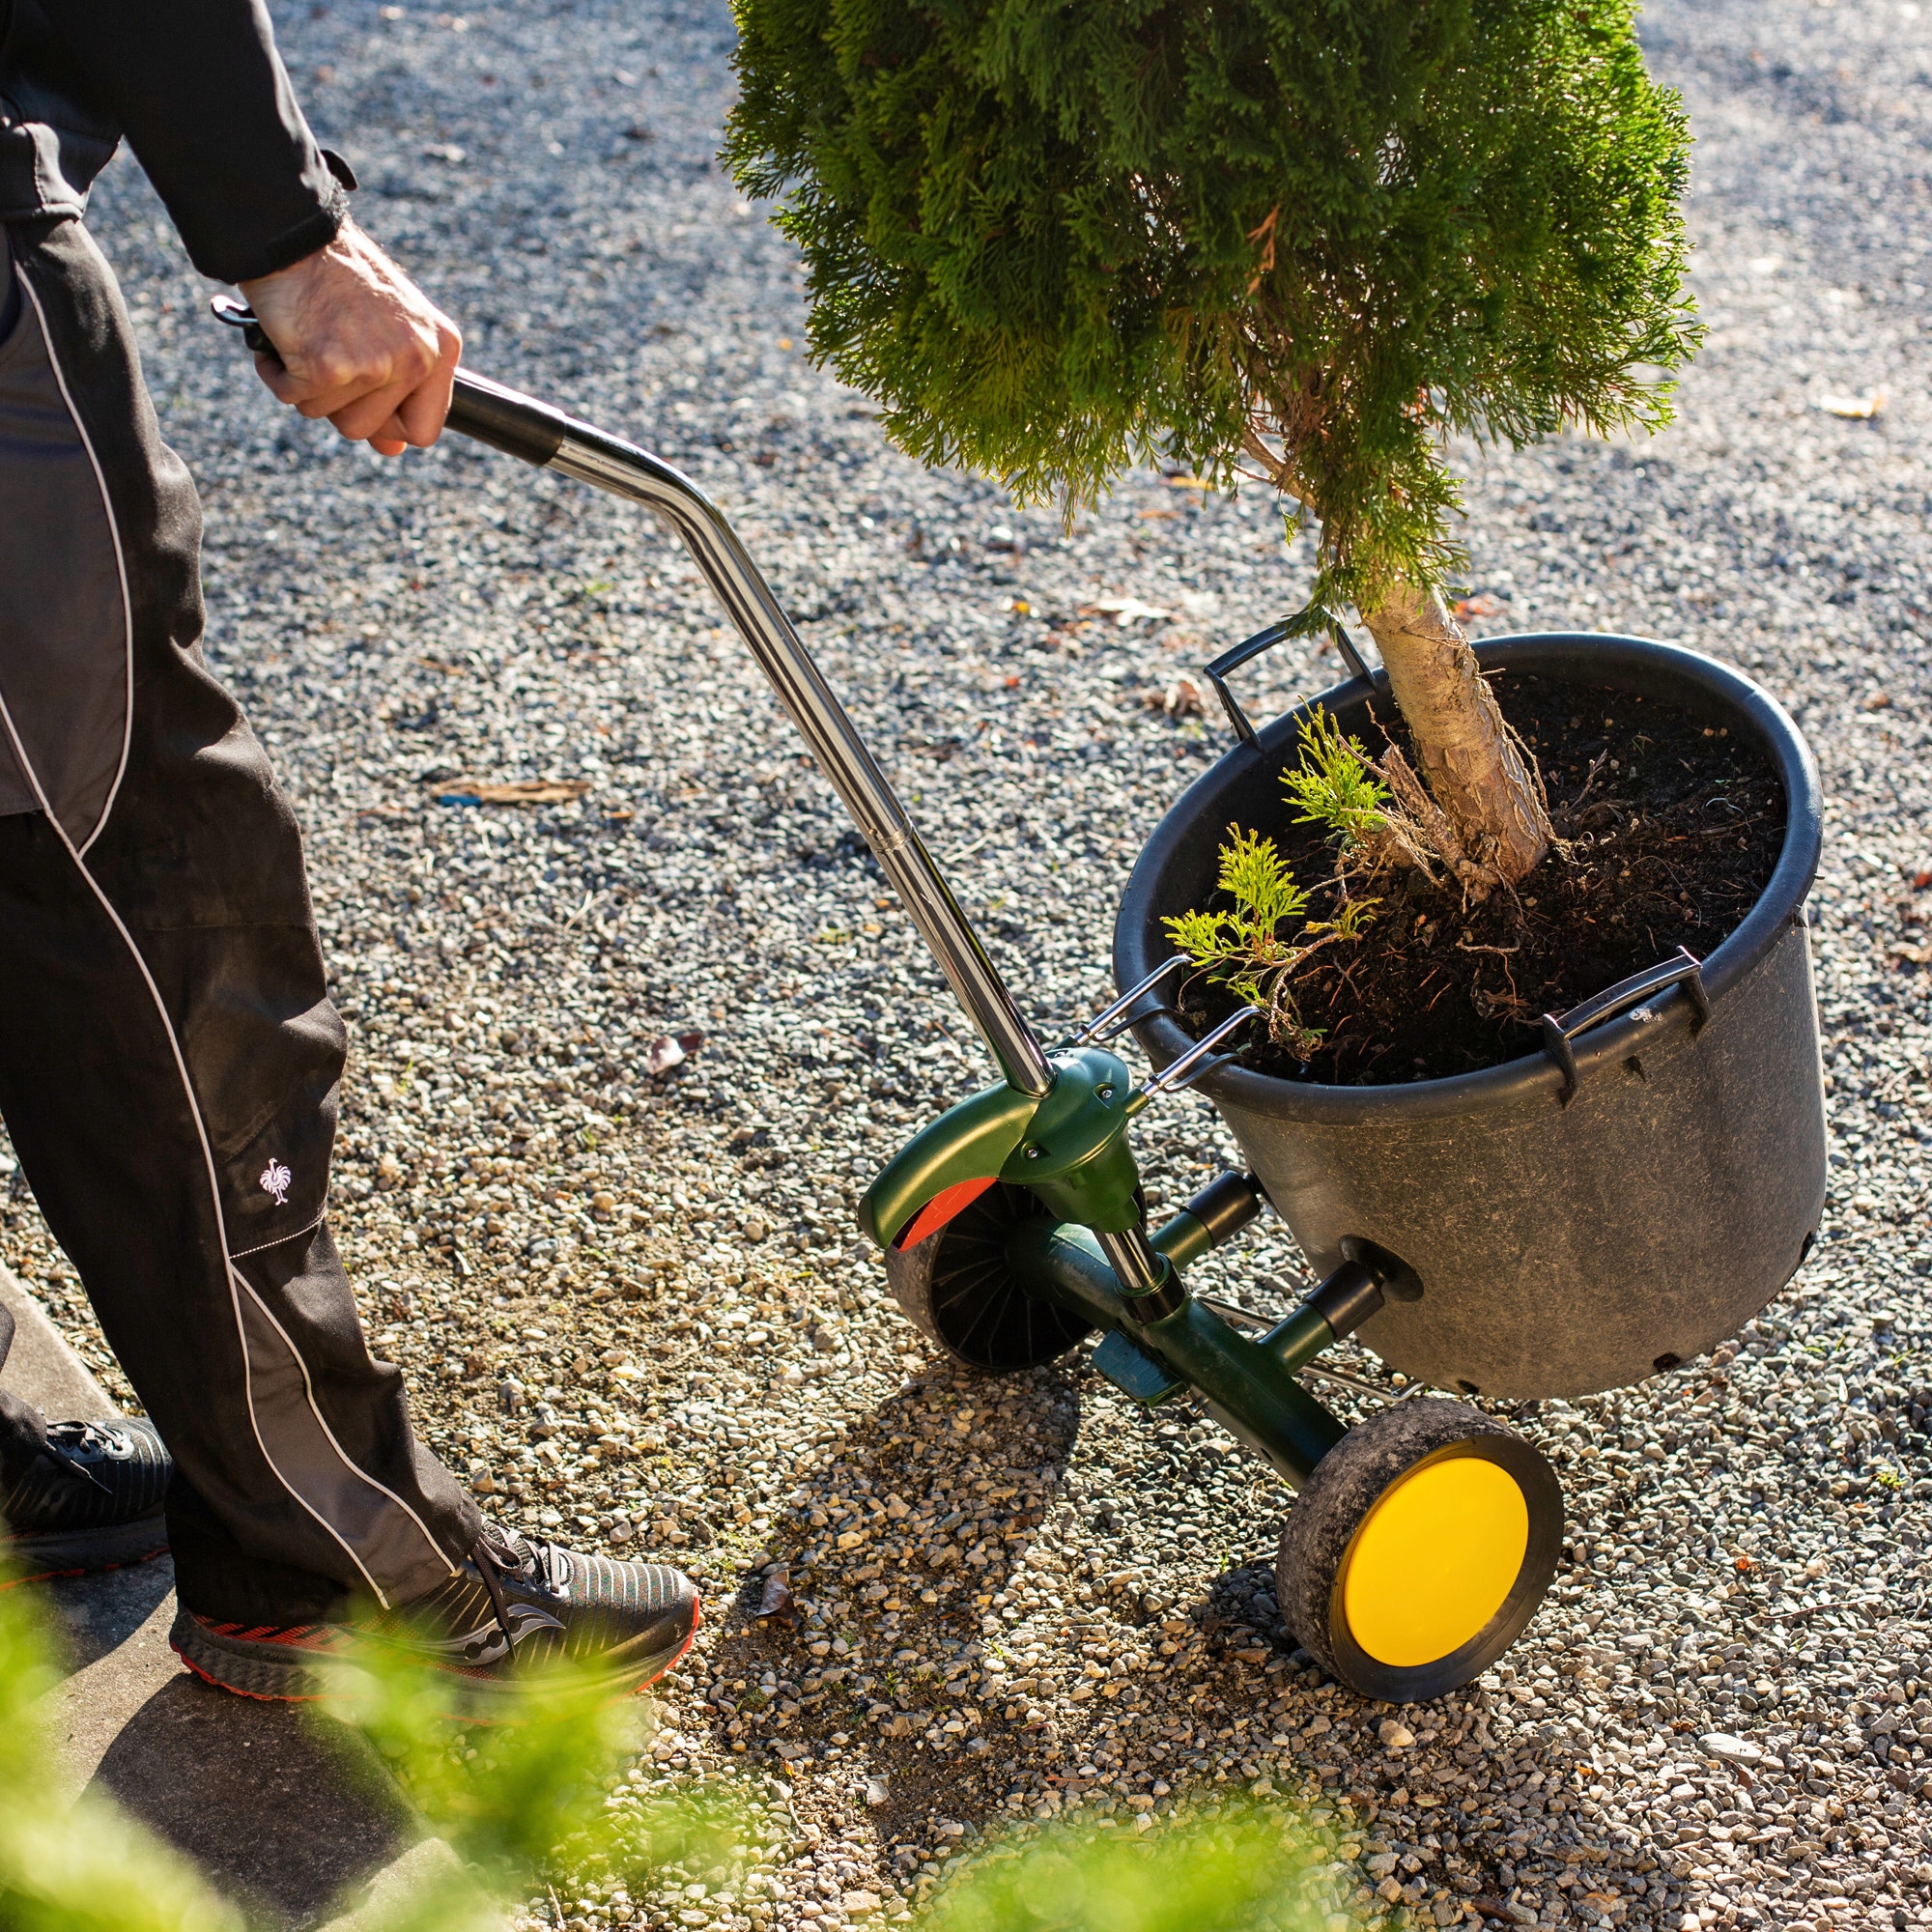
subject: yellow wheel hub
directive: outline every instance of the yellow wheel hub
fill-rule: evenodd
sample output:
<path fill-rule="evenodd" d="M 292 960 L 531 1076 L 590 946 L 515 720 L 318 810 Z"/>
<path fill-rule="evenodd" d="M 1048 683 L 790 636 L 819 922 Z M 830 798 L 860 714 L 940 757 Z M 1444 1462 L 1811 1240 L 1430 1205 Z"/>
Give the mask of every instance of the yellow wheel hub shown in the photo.
<path fill-rule="evenodd" d="M 1517 1480 L 1498 1463 L 1475 1456 L 1452 1456 L 1414 1470 L 1382 1494 L 1356 1533 L 1343 1585 L 1343 1610 L 1353 1641 L 1373 1660 L 1393 1667 L 1420 1666 L 1447 1657 L 1480 1633 L 1501 1608 L 1520 1573 L 1528 1544 L 1528 1508 Z"/>

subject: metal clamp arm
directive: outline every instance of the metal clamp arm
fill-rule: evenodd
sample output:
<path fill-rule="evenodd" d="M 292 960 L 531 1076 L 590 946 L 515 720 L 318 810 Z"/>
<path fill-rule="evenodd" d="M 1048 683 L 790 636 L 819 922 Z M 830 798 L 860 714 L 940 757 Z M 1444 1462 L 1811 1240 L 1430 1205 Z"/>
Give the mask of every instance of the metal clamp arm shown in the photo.
<path fill-rule="evenodd" d="M 1156 1095 L 1185 1087 L 1208 1071 L 1212 1049 L 1240 1027 L 1257 1017 L 1253 1009 L 1242 1008 L 1223 1021 L 1160 1072 L 1142 1085 L 1128 1102 L 1130 1111 L 1136 1114 Z"/>
<path fill-rule="evenodd" d="M 1169 958 L 1087 1022 L 1067 1044 L 1078 1046 L 1093 1040 L 1109 1040 L 1135 1022 L 1122 1017 L 1163 978 L 1175 969 L 1192 964 L 1191 956 L 1183 953 Z"/>

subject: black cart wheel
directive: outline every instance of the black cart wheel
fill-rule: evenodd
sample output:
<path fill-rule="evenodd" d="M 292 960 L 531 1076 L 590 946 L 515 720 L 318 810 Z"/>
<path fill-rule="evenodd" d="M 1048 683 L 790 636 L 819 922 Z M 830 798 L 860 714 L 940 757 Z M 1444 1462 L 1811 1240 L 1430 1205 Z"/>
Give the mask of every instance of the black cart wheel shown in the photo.
<path fill-rule="evenodd" d="M 889 1280 L 901 1311 L 925 1336 L 960 1363 L 987 1373 L 1010 1373 L 1038 1366 L 1059 1357 L 1093 1331 L 1079 1317 L 1029 1293 L 1008 1266 L 1005 1248 L 1009 1231 L 1022 1219 L 1045 1216 L 1047 1211 L 1029 1190 L 999 1182 L 929 1237 L 903 1251 L 889 1249 L 884 1257 Z"/>
<path fill-rule="evenodd" d="M 1318 1464 L 1281 1533 L 1276 1591 L 1284 1619 L 1307 1650 L 1334 1675 L 1365 1696 L 1398 1703 L 1434 1699 L 1466 1683 L 1500 1656 L 1526 1627 L 1553 1577 L 1561 1547 L 1564 1511 L 1559 1484 L 1548 1463 L 1531 1443 L 1463 1404 L 1437 1398 L 1393 1404 L 1354 1427 Z"/>

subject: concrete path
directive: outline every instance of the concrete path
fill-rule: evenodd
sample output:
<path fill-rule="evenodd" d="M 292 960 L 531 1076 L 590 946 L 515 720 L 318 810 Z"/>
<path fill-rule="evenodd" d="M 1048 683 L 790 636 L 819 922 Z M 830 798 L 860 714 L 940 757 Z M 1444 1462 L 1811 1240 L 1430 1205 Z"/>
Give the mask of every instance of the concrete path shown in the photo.
<path fill-rule="evenodd" d="M 8 1270 L 0 1267 L 0 1304 L 14 1317 L 15 1334 L 4 1367 L 7 1386 L 56 1419 L 94 1419 L 117 1415 L 115 1404 L 63 1337 L 37 1298 Z"/>
<path fill-rule="evenodd" d="M 337 1921 L 338 1932 L 379 1919 L 384 1903 L 455 1856 L 412 1814 L 373 1747 L 350 1728 L 313 1720 L 297 1707 L 246 1700 L 213 1690 L 184 1669 L 166 1640 L 175 1608 L 172 1565 L 163 1558 L 148 1564 L 42 1587 L 65 1630 L 68 1673 L 40 1707 L 57 1776 L 69 1792 L 105 1794 L 178 1849 L 263 1926 L 299 1931 L 328 1921 L 341 1908 L 359 1907 L 356 1918 Z M 30 1293 L 0 1268 L 0 1299 L 16 1319 L 16 1336 L 6 1366 L 7 1385 L 56 1418 L 112 1416 L 116 1406 Z"/>

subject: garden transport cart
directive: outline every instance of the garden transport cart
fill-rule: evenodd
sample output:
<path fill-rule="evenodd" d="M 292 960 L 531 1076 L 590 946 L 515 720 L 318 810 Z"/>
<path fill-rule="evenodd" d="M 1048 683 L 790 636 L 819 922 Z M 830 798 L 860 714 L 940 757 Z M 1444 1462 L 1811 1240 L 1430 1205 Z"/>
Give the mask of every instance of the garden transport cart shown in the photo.
<path fill-rule="evenodd" d="M 954 1359 L 986 1374 L 1012 1373 L 1052 1361 L 1098 1331 L 1094 1367 L 1151 1408 L 1187 1392 L 1301 1493 L 1281 1539 L 1278 1598 L 1287 1623 L 1317 1659 L 1364 1694 L 1398 1702 L 1438 1696 L 1486 1668 L 1524 1629 L 1553 1576 L 1560 1551 L 1563 1505 L 1554 1473 L 1533 1445 L 1463 1402 L 1401 1399 L 1349 1429 L 1297 1378 L 1329 1345 L 1391 1310 L 1429 1304 L 1432 1281 L 1396 1247 L 1321 1224 L 1320 1247 L 1333 1268 L 1296 1311 L 1271 1324 L 1189 1294 L 1181 1270 L 1258 1215 L 1265 1180 L 1223 1173 L 1161 1228 L 1149 1231 L 1127 1123 L 1159 1094 L 1226 1070 L 1214 1051 L 1240 1022 L 1229 1021 L 1199 1042 L 1152 1038 L 1164 1068 L 1142 1083 L 1106 1043 L 1143 1016 L 1184 959 L 1153 960 L 1113 1004 L 1060 1047 L 1043 1047 L 983 950 L 890 785 L 724 517 L 689 480 L 656 457 L 528 397 L 460 372 L 448 427 L 515 456 L 641 504 L 666 521 L 689 549 L 885 871 L 1004 1077 L 939 1117 L 893 1160 L 865 1195 L 859 1212 L 907 1317 Z M 268 347 L 248 313 L 227 298 L 216 309 Z"/>

